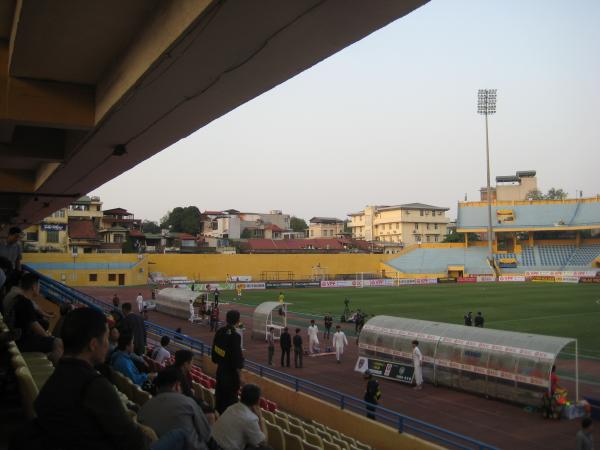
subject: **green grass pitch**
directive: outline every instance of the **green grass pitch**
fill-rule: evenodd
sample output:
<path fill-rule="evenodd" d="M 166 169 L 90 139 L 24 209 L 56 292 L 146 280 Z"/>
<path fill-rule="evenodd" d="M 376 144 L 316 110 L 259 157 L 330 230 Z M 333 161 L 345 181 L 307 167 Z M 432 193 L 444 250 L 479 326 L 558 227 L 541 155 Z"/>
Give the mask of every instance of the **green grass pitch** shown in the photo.
<path fill-rule="evenodd" d="M 329 312 L 338 320 L 344 309 L 344 297 L 350 299 L 350 309 L 360 309 L 370 315 L 391 315 L 426 320 L 462 324 L 464 313 L 482 311 L 486 328 L 577 338 L 579 342 L 580 355 L 600 358 L 600 285 L 529 283 L 480 283 L 476 284 L 447 284 L 416 286 L 405 286 L 398 288 L 364 288 L 296 289 L 284 290 L 286 302 L 292 303 L 290 311 L 320 316 Z M 241 303 L 256 305 L 264 301 L 276 301 L 280 290 L 274 289 L 266 291 L 244 291 Z"/>

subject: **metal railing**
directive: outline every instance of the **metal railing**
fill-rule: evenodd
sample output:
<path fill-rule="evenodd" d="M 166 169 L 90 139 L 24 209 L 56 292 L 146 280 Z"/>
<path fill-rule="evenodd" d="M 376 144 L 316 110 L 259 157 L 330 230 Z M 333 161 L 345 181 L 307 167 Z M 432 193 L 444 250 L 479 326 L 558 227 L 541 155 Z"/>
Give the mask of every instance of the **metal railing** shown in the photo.
<path fill-rule="evenodd" d="M 497 450 L 497 448 L 472 438 L 445 429 L 423 421 L 406 416 L 381 406 L 368 403 L 358 398 L 307 380 L 290 375 L 246 359 L 245 364 L 245 369 L 260 376 L 274 381 L 293 389 L 297 392 L 302 392 L 338 406 L 342 410 L 350 411 L 360 414 L 370 413 L 380 422 L 395 428 L 400 433 L 409 433 L 441 445 L 462 450 Z M 112 311 L 112 306 L 73 288 L 64 285 L 48 277 L 36 272 L 40 276 L 42 292 L 51 299 L 60 302 L 80 303 L 107 312 Z M 145 321 L 147 331 L 157 336 L 169 336 L 174 344 L 185 347 L 203 356 L 211 356 L 211 346 L 198 339 L 176 332 L 152 322 Z M 367 412 L 367 406 L 372 409 Z"/>

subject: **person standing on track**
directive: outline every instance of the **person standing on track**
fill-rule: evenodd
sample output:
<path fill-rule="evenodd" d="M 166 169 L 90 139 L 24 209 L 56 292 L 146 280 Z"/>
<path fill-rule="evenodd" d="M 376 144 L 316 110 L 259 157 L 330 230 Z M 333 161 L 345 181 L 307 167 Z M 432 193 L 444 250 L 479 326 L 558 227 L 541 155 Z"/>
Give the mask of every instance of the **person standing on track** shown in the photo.
<path fill-rule="evenodd" d="M 318 336 L 318 328 L 316 324 L 315 325 L 315 320 L 311 320 L 310 323 L 312 324 L 308 327 L 309 349 L 309 353 L 311 354 L 315 353 L 315 347 L 319 345 Z"/>
<path fill-rule="evenodd" d="M 484 326 L 484 317 L 483 317 L 481 312 L 478 312 L 474 319 L 474 326 L 477 327 L 483 328 Z"/>
<path fill-rule="evenodd" d="M 419 348 L 419 341 L 415 340 L 411 342 L 413 347 L 412 356 L 413 360 L 415 381 L 416 385 L 414 389 L 418 390 L 422 389 L 423 380 L 422 373 L 422 365 L 423 357 L 421 352 Z"/>
<path fill-rule="evenodd" d="M 324 340 L 327 344 L 327 347 L 329 347 L 329 341 L 331 337 L 331 329 L 333 321 L 333 320 L 332 316 L 328 313 L 324 316 Z"/>
<path fill-rule="evenodd" d="M 285 327 L 282 332 L 280 338 L 280 345 L 282 353 L 281 354 L 281 367 L 284 367 L 284 356 L 286 361 L 286 367 L 290 367 L 290 352 L 292 344 L 292 340 L 287 327 Z"/>
<path fill-rule="evenodd" d="M 341 357 L 343 353 L 344 346 L 349 344 L 348 343 L 345 333 L 341 329 L 340 325 L 336 325 L 336 331 L 333 336 L 333 347 L 335 348 L 337 364 L 341 364 Z"/>
<path fill-rule="evenodd" d="M 293 338 L 294 360 L 295 364 L 295 368 L 302 368 L 303 364 L 303 348 L 302 343 L 303 345 L 301 334 L 301 329 L 297 327 L 295 331 L 295 335 Z"/>
<path fill-rule="evenodd" d="M 241 383 L 241 370 L 244 366 L 244 359 L 241 346 L 241 336 L 236 332 L 235 327 L 240 319 L 240 313 L 236 310 L 229 310 L 226 315 L 226 325 L 217 330 L 213 342 L 211 359 L 213 363 L 217 364 L 215 395 L 216 405 L 216 409 L 221 415 L 231 405 L 237 403 L 237 396 Z"/>
<path fill-rule="evenodd" d="M 376 406 L 381 396 L 381 392 L 380 387 L 378 381 L 374 379 L 371 373 L 367 370 L 364 374 L 364 377 L 367 382 L 366 385 L 366 390 L 364 396 L 364 401 L 371 405 L 366 406 L 367 412 L 366 416 L 372 420 L 376 420 L 376 416 L 374 413 L 376 410 L 375 404 Z"/>
<path fill-rule="evenodd" d="M 279 308 L 279 312 L 278 310 L 279 315 L 284 315 L 284 307 L 285 297 L 283 293 L 284 292 L 280 292 L 278 296 Z"/>
<path fill-rule="evenodd" d="M 136 298 L 136 302 L 139 314 L 143 314 L 144 308 L 144 302 L 142 294 L 141 295 L 141 291 Z"/>
<path fill-rule="evenodd" d="M 272 362 L 274 354 L 275 348 L 275 343 L 274 328 L 270 327 L 267 335 L 268 351 L 268 364 L 273 366 Z"/>

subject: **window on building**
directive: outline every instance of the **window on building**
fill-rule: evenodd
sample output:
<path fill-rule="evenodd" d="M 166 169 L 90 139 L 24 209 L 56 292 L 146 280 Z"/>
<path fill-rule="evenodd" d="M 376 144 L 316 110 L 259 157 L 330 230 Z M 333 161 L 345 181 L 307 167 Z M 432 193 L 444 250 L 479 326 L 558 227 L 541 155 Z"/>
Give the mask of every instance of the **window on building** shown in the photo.
<path fill-rule="evenodd" d="M 97 274 L 89 274 L 89 281 L 92 282 L 97 282 Z"/>
<path fill-rule="evenodd" d="M 114 242 L 117 243 L 122 243 L 124 239 L 123 240 L 123 235 L 119 234 L 115 234 L 113 237 Z"/>
<path fill-rule="evenodd" d="M 426 238 L 427 242 L 431 242 L 430 241 L 431 236 L 427 235 Z"/>
<path fill-rule="evenodd" d="M 50 231 L 46 231 L 46 242 L 51 243 L 59 243 L 59 231 L 52 231 L 48 230 Z"/>
<path fill-rule="evenodd" d="M 314 230 L 310 230 L 310 236 L 313 237 L 314 235 Z"/>
<path fill-rule="evenodd" d="M 420 216 L 423 216 L 424 215 L 424 211 L 422 210 L 420 210 Z"/>
<path fill-rule="evenodd" d="M 434 227 L 436 231 L 438 228 L 438 224 L 434 224 Z"/>
<path fill-rule="evenodd" d="M 26 235 L 26 241 L 37 241 L 38 239 L 38 232 L 27 232 Z"/>
<path fill-rule="evenodd" d="M 419 228 L 419 224 L 417 223 L 415 223 L 415 228 L 413 229 L 418 230 Z"/>
<path fill-rule="evenodd" d="M 435 235 L 434 237 L 434 241 L 437 242 L 438 242 L 438 235 Z"/>
<path fill-rule="evenodd" d="M 116 274 L 112 273 L 113 274 L 108 274 L 108 281 L 112 281 L 112 282 L 116 281 Z"/>
<path fill-rule="evenodd" d="M 399 223 L 395 223 L 395 228 L 396 230 L 399 229 Z"/>
<path fill-rule="evenodd" d="M 430 225 L 428 222 L 426 225 L 426 229 L 429 230 L 430 229 Z"/>

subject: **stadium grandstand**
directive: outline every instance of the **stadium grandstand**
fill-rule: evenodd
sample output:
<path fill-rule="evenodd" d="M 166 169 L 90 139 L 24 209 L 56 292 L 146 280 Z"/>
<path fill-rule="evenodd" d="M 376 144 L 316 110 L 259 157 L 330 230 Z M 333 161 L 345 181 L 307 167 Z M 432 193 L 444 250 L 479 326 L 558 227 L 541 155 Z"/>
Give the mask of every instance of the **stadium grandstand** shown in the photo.
<path fill-rule="evenodd" d="M 424 244 L 407 247 L 399 257 L 388 261 L 387 265 L 400 276 L 411 274 L 436 274 L 442 276 L 460 276 L 490 274 L 495 275 L 542 271 L 592 271 L 600 267 L 600 197 L 559 200 L 548 200 L 492 201 L 493 250 L 494 258 L 492 265 L 488 261 L 486 243 L 480 240 L 486 237 L 488 218 L 487 202 L 462 202 L 458 203 L 457 232 L 464 233 L 464 244 Z M 468 238 L 475 234 L 479 239 Z"/>

